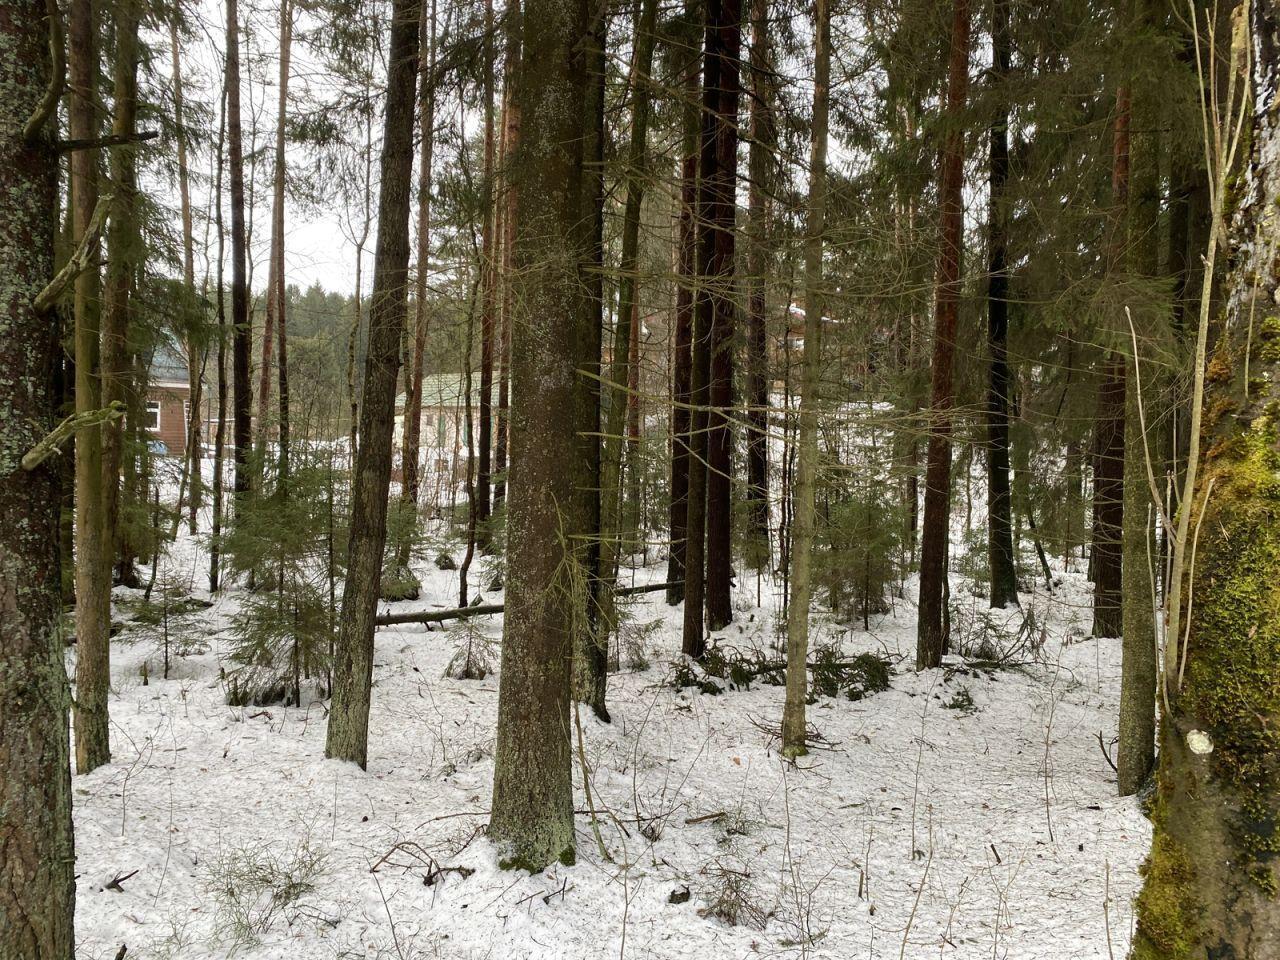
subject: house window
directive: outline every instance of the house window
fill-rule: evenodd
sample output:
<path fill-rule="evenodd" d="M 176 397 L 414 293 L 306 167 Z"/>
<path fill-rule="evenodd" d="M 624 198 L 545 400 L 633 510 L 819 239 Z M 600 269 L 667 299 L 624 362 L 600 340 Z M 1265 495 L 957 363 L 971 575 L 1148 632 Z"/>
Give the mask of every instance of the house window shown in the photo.
<path fill-rule="evenodd" d="M 446 445 L 447 431 L 448 433 L 447 420 L 445 414 L 441 413 L 438 417 L 437 428 L 438 442 L 438 446 L 443 447 Z"/>
<path fill-rule="evenodd" d="M 153 432 L 159 431 L 160 427 L 161 405 L 160 401 L 156 400 L 148 400 L 146 403 L 146 429 Z"/>

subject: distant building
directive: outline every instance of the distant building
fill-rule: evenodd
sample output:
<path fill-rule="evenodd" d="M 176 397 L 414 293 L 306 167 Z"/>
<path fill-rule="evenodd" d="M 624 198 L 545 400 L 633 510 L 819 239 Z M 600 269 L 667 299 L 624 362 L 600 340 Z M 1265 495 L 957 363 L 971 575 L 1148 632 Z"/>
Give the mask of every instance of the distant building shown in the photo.
<path fill-rule="evenodd" d="M 467 426 L 466 410 L 468 401 L 465 375 L 453 373 L 433 374 L 424 377 L 421 410 L 420 461 L 423 475 L 451 479 L 455 482 L 465 479 L 469 434 L 473 456 L 478 446 L 479 402 L 479 372 L 472 374 L 469 430 Z M 401 392 L 396 398 L 393 449 L 397 454 L 402 450 L 404 432 L 406 395 Z M 493 425 L 496 429 L 497 411 L 497 376 L 490 399 L 494 410 Z"/>
<path fill-rule="evenodd" d="M 188 423 L 190 415 L 190 386 L 187 360 L 181 348 L 167 337 L 162 336 L 151 357 L 147 390 L 144 403 L 145 428 L 151 437 L 162 444 L 168 456 L 181 456 L 186 449 Z"/>

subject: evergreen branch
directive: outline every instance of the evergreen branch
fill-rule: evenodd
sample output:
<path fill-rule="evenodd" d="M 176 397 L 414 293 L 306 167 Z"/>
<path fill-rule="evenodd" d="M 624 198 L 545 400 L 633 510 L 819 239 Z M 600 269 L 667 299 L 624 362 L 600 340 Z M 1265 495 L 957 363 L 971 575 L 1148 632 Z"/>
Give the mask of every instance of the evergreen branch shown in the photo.
<path fill-rule="evenodd" d="M 127 408 L 123 401 L 115 400 L 106 407 L 95 410 L 79 412 L 67 417 L 23 456 L 21 463 L 23 470 L 28 471 L 34 470 L 53 454 L 58 453 L 63 443 L 79 431 L 103 425 L 124 416 Z"/>
<path fill-rule="evenodd" d="M 33 305 L 37 313 L 47 313 L 53 306 L 66 287 L 82 272 L 87 269 L 90 253 L 102 229 L 104 221 L 113 199 L 113 195 L 109 194 L 99 199 L 86 229 L 76 249 L 67 262 L 48 285 L 34 298 Z"/>

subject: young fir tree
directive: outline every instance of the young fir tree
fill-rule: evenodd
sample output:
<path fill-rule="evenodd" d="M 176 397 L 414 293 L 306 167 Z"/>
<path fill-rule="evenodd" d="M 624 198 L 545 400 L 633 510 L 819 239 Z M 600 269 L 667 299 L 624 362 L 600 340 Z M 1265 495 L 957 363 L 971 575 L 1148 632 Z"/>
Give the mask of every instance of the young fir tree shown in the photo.
<path fill-rule="evenodd" d="M 0 956 L 38 960 L 72 960 L 74 949 L 73 913 L 75 900 L 68 720 L 70 700 L 64 661 L 59 574 L 59 470 L 56 457 L 24 470 L 22 459 L 53 428 L 56 403 L 52 373 L 59 352 L 57 320 L 34 303 L 52 279 L 58 159 L 55 149 L 57 103 L 62 86 L 63 30 L 55 7 L 33 0 L 6 0 L 0 6 L 0 88 L 7 92 L 0 106 L 0 203 L 6 224 L 0 234 L 0 425 L 0 675 L 0 901 Z"/>

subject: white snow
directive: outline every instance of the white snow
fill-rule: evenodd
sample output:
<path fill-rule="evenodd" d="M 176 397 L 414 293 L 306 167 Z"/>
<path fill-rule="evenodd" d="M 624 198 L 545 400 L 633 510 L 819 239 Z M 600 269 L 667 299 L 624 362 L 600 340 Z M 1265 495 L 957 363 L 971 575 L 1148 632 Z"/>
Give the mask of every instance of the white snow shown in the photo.
<path fill-rule="evenodd" d="M 411 627 L 377 632 L 368 772 L 323 758 L 326 702 L 297 707 L 227 707 L 218 669 L 236 593 L 228 590 L 200 620 L 211 651 L 178 660 L 166 682 L 151 644 L 122 638 L 113 646 L 112 763 L 74 781 L 78 957 L 111 959 L 127 943 L 129 958 L 598 958 L 760 957 L 1109 959 L 1125 956 L 1149 828 L 1134 799 L 1121 800 L 1097 739 L 1113 737 L 1119 688 L 1119 640 L 1077 640 L 1087 619 L 1088 584 L 1067 573 L 1057 595 L 1022 595 L 1044 632 L 1044 648 L 1015 669 L 976 671 L 955 660 L 942 670 L 914 672 L 914 605 L 903 599 L 868 632 L 832 624 L 815 611 L 815 642 L 839 641 L 847 653 L 875 649 L 899 658 L 891 689 L 858 702 L 820 698 L 808 715 L 826 743 L 793 766 L 780 760 L 770 730 L 780 719 L 783 689 L 767 685 L 710 696 L 666 685 L 679 644 L 680 611 L 649 593 L 631 608 L 634 624 L 659 623 L 648 634 L 650 669 L 610 676 L 611 725 L 581 714 L 598 822 L 609 860 L 597 850 L 574 749 L 579 863 L 537 875 L 499 871 L 484 832 L 491 788 L 498 677 L 473 682 L 441 678 L 455 647 L 448 633 Z M 723 642 L 768 650 L 776 640 L 777 595 L 766 581 L 763 608 L 740 605 Z M 425 600 L 396 609 L 454 605 L 457 573 L 436 571 L 429 558 L 420 566 Z M 169 560 L 204 585 L 206 560 L 199 542 L 183 538 Z M 718 900 L 739 913 L 736 926 L 712 914 Z M 473 621 L 497 642 L 501 618 Z M 740 603 L 756 595 L 754 578 L 741 583 Z M 635 572 L 638 580 L 662 578 L 657 567 Z M 952 597 L 968 597 L 957 578 Z"/>

